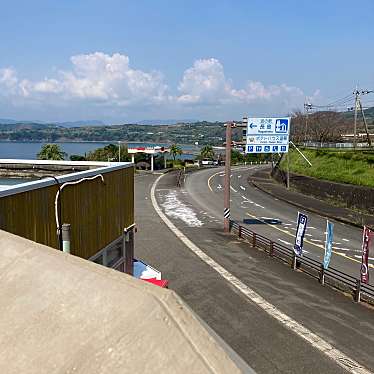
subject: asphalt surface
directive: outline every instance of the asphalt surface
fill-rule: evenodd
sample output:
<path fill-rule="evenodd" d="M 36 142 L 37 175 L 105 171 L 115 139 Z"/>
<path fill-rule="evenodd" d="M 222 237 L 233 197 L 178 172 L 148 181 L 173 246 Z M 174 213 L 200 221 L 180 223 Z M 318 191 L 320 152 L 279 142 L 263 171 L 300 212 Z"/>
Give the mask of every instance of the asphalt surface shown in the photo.
<path fill-rule="evenodd" d="M 314 280 L 303 273 L 291 271 L 288 267 L 239 241 L 234 236 L 222 234 L 222 204 L 219 175 L 211 191 L 207 184 L 208 178 L 219 170 L 206 170 L 188 175 L 184 188 L 175 188 L 175 176 L 171 173 L 162 177 L 156 188 L 156 197 L 164 212 L 181 231 L 212 258 L 276 307 L 369 369 L 374 371 L 374 311 L 364 306 L 353 303 L 351 299 L 327 287 L 322 287 Z M 237 291 L 224 279 L 188 249 L 166 226 L 154 210 L 150 198 L 150 188 L 158 176 L 147 174 L 136 177 L 136 220 L 139 230 L 136 239 L 136 256 L 144 260 L 162 271 L 164 277 L 170 281 L 170 288 L 176 291 L 199 316 L 219 335 L 253 368 L 259 373 L 313 373 L 317 372 L 330 373 L 345 372 L 342 368 L 293 332 L 282 325 Z M 264 229 L 270 229 L 264 224 L 257 224 Z M 238 213 L 244 211 L 239 202 Z"/>
<path fill-rule="evenodd" d="M 326 234 L 326 217 L 303 210 L 269 195 L 248 184 L 247 179 L 254 173 L 264 166 L 249 166 L 245 167 L 233 168 L 231 179 L 231 211 L 232 219 L 240 222 L 254 231 L 288 247 L 293 247 L 297 223 L 297 211 L 302 211 L 308 215 L 308 223 L 304 243 L 304 253 L 322 263 L 324 255 L 324 245 Z M 362 234 L 362 229 L 329 219 L 334 223 L 334 232 L 333 253 L 331 259 L 330 266 L 342 271 L 356 278 L 360 277 Z M 187 179 L 185 188 L 197 203 L 218 220 L 222 215 L 224 169 L 220 169 L 207 169 L 191 174 Z M 374 257 L 369 257 L 369 263 L 370 269 L 374 269 Z M 368 283 L 374 284 L 374 280 L 372 276 Z"/>

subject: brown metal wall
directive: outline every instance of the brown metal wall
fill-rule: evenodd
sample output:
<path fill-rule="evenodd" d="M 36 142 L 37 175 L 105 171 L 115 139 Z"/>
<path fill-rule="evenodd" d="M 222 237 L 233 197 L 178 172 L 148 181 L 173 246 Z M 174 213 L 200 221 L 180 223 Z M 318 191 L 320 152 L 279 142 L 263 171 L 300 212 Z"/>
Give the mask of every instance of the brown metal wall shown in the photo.
<path fill-rule="evenodd" d="M 71 224 L 71 253 L 87 259 L 92 256 L 122 234 L 123 230 L 134 222 L 134 168 L 129 168 L 103 173 L 105 184 L 100 178 L 90 181 L 85 181 L 79 184 L 64 187 L 62 194 L 62 222 Z M 15 234 L 58 249 L 58 242 L 56 231 L 54 204 L 56 193 L 58 189 L 57 184 L 46 187 L 1 198 L 0 199 L 0 228 Z"/>

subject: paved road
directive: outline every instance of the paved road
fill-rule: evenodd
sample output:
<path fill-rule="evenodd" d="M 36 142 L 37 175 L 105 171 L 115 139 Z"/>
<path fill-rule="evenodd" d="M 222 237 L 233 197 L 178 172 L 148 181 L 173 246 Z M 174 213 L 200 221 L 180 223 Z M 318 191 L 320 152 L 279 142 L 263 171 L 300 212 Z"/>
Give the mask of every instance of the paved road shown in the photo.
<path fill-rule="evenodd" d="M 262 166 L 251 166 L 245 167 L 233 168 L 231 179 L 231 210 L 232 218 L 243 223 L 254 231 L 282 244 L 292 248 L 296 229 L 297 213 L 299 209 L 287 203 L 280 201 L 248 184 L 247 180 L 250 174 Z M 218 219 L 222 216 L 223 186 L 224 170 L 220 169 L 208 169 L 189 175 L 186 182 L 186 190 L 206 212 Z M 334 268 L 341 270 L 357 278 L 360 274 L 362 233 L 361 229 L 334 221 L 334 234 L 333 253 L 330 264 Z M 326 218 L 313 213 L 308 212 L 308 225 L 305 238 L 304 253 L 320 262 L 323 260 L 326 223 Z M 374 257 L 369 258 L 370 269 L 374 269 Z M 373 276 L 369 283 L 374 284 Z"/>
<path fill-rule="evenodd" d="M 341 367 L 288 328 L 284 326 L 247 298 L 182 243 L 168 228 L 156 213 L 150 199 L 150 190 L 157 176 L 153 175 L 143 175 L 136 178 L 136 220 L 139 230 L 136 240 L 136 255 L 161 270 L 164 277 L 170 280 L 170 288 L 176 291 L 199 316 L 217 333 L 248 363 L 259 373 L 316 373 L 345 373 Z M 199 174 L 187 176 L 186 189 L 175 188 L 175 176 L 168 174 L 162 177 L 156 187 L 156 198 L 163 211 L 183 233 L 201 248 L 205 253 L 280 310 L 368 369 L 374 370 L 374 357 L 373 352 L 374 340 L 373 311 L 361 305 L 356 305 L 348 298 L 328 288 L 322 287 L 305 274 L 292 271 L 281 263 L 270 259 L 262 252 L 250 248 L 244 243 L 237 241 L 234 236 L 222 235 L 222 222 L 215 214 L 202 207 L 189 192 L 188 185 L 194 181 L 205 180 Z"/>

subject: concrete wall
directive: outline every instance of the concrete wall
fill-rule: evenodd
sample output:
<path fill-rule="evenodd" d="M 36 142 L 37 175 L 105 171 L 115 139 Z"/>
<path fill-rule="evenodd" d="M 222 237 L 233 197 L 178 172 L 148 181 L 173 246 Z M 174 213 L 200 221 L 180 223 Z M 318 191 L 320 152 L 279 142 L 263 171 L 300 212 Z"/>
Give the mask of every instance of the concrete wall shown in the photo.
<path fill-rule="evenodd" d="M 333 201 L 342 206 L 352 209 L 357 209 L 370 214 L 374 214 L 374 189 L 372 188 L 347 184 L 337 183 L 291 173 L 290 176 L 290 183 L 291 187 L 304 194 L 313 196 L 320 199 Z M 272 173 L 272 177 L 281 183 L 286 184 L 286 174 L 282 171 L 278 169 L 274 169 Z"/>

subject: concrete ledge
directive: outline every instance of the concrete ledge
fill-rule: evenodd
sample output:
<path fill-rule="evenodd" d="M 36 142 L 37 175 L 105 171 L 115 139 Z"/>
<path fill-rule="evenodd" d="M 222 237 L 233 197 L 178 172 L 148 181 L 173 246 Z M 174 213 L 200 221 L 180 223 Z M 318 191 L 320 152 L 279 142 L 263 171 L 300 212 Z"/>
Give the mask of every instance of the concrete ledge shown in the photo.
<path fill-rule="evenodd" d="M 196 317 L 174 292 L 162 289 L 124 274 L 7 233 L 0 230 L 0 278 L 2 286 L 0 292 L 0 372 L 9 374 L 28 373 L 48 374 L 55 373 L 168 373 L 238 373 L 242 371 L 218 341 L 204 329 Z"/>

